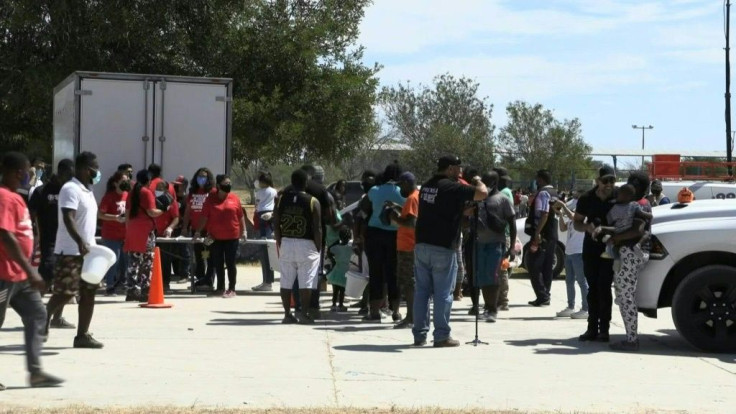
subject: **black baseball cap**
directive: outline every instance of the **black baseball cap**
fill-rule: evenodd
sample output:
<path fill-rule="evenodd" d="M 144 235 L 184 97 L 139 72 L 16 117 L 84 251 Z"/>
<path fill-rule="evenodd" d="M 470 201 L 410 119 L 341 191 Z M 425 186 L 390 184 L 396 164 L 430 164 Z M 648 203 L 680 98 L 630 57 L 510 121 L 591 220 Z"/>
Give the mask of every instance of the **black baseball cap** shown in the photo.
<path fill-rule="evenodd" d="M 444 170 L 450 166 L 460 166 L 462 163 L 459 157 L 452 155 L 446 155 L 438 159 L 437 165 L 439 170 Z"/>
<path fill-rule="evenodd" d="M 603 165 L 598 171 L 598 178 L 612 177 L 615 178 L 615 174 L 614 170 L 611 166 L 607 165 Z"/>

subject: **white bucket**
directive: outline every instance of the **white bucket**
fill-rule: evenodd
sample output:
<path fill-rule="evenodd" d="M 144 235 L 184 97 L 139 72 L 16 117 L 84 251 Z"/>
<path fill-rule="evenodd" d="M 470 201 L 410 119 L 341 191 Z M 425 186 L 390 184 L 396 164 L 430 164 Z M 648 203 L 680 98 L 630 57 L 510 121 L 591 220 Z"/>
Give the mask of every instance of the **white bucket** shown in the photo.
<path fill-rule="evenodd" d="M 117 260 L 114 252 L 110 249 L 104 246 L 98 245 L 90 246 L 88 254 L 84 256 L 81 277 L 86 282 L 94 285 L 100 283 L 108 270 Z"/>
<path fill-rule="evenodd" d="M 347 280 L 345 292 L 345 295 L 356 298 L 362 297 L 364 290 L 368 283 L 369 278 L 364 276 L 357 272 L 351 270 L 346 273 Z"/>

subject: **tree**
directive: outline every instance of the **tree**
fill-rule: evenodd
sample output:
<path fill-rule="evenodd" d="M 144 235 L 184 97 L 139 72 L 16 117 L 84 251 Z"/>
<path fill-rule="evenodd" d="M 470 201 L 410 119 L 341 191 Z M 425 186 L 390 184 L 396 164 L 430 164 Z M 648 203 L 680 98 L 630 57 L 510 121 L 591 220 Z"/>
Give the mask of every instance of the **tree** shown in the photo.
<path fill-rule="evenodd" d="M 53 87 L 75 70 L 225 77 L 234 78 L 233 126 L 234 158 L 248 166 L 253 159 L 274 162 L 318 157 L 335 160 L 351 156 L 353 139 L 371 128 L 377 83 L 374 76 L 378 68 L 362 66 L 362 48 L 356 45 L 359 23 L 370 0 L 247 0 L 235 2 L 227 0 L 114 0 L 106 1 L 4 0 L 0 13 L 0 150 L 36 147 L 50 153 Z"/>
<path fill-rule="evenodd" d="M 518 176 L 528 178 L 533 177 L 536 170 L 547 169 L 552 172 L 555 182 L 566 182 L 574 176 L 576 180 L 593 177 L 592 160 L 589 155 L 592 150 L 582 137 L 581 122 L 577 119 L 558 121 L 551 112 L 540 104 L 530 105 L 525 102 L 517 101 L 509 104 L 506 109 L 509 123 L 499 132 L 499 145 L 503 151 L 502 164 L 517 171 Z"/>
<path fill-rule="evenodd" d="M 478 83 L 468 78 L 456 78 L 448 73 L 434 78 L 432 87 L 420 86 L 416 89 L 409 84 L 384 88 L 379 98 L 389 125 L 395 132 L 399 141 L 408 145 L 412 149 L 403 153 L 402 160 L 403 164 L 420 177 L 427 178 L 436 170 L 435 161 L 444 154 L 456 154 L 464 163 L 483 168 L 490 168 L 493 164 L 493 135 L 494 127 L 491 121 L 492 105 L 487 102 L 487 98 L 477 97 Z"/>

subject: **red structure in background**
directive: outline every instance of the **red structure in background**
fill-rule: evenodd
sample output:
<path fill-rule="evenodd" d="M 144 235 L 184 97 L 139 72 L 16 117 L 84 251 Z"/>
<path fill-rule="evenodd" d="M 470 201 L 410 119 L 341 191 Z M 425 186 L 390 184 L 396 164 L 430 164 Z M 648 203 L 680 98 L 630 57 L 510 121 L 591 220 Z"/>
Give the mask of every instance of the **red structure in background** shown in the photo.
<path fill-rule="evenodd" d="M 697 180 L 720 181 L 734 181 L 734 177 L 728 175 L 729 167 L 734 168 L 736 164 L 735 162 L 705 161 L 681 161 L 681 156 L 678 154 L 658 154 L 652 156 L 652 162 L 647 165 L 651 179 L 668 180 Z"/>

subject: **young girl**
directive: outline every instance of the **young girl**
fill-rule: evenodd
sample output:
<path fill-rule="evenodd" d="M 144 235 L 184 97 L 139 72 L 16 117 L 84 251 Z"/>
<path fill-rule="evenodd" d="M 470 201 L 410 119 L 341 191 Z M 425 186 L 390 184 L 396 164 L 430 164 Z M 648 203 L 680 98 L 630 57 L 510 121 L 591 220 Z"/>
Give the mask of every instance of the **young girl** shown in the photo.
<path fill-rule="evenodd" d="M 327 276 L 328 281 L 333 285 L 333 294 L 331 312 L 346 312 L 347 308 L 344 305 L 344 301 L 346 281 L 346 274 L 350 266 L 350 260 L 353 254 L 353 250 L 349 243 L 352 238 L 352 233 L 349 227 L 343 225 L 339 231 L 339 240 L 329 247 L 329 251 L 334 264 Z"/>

